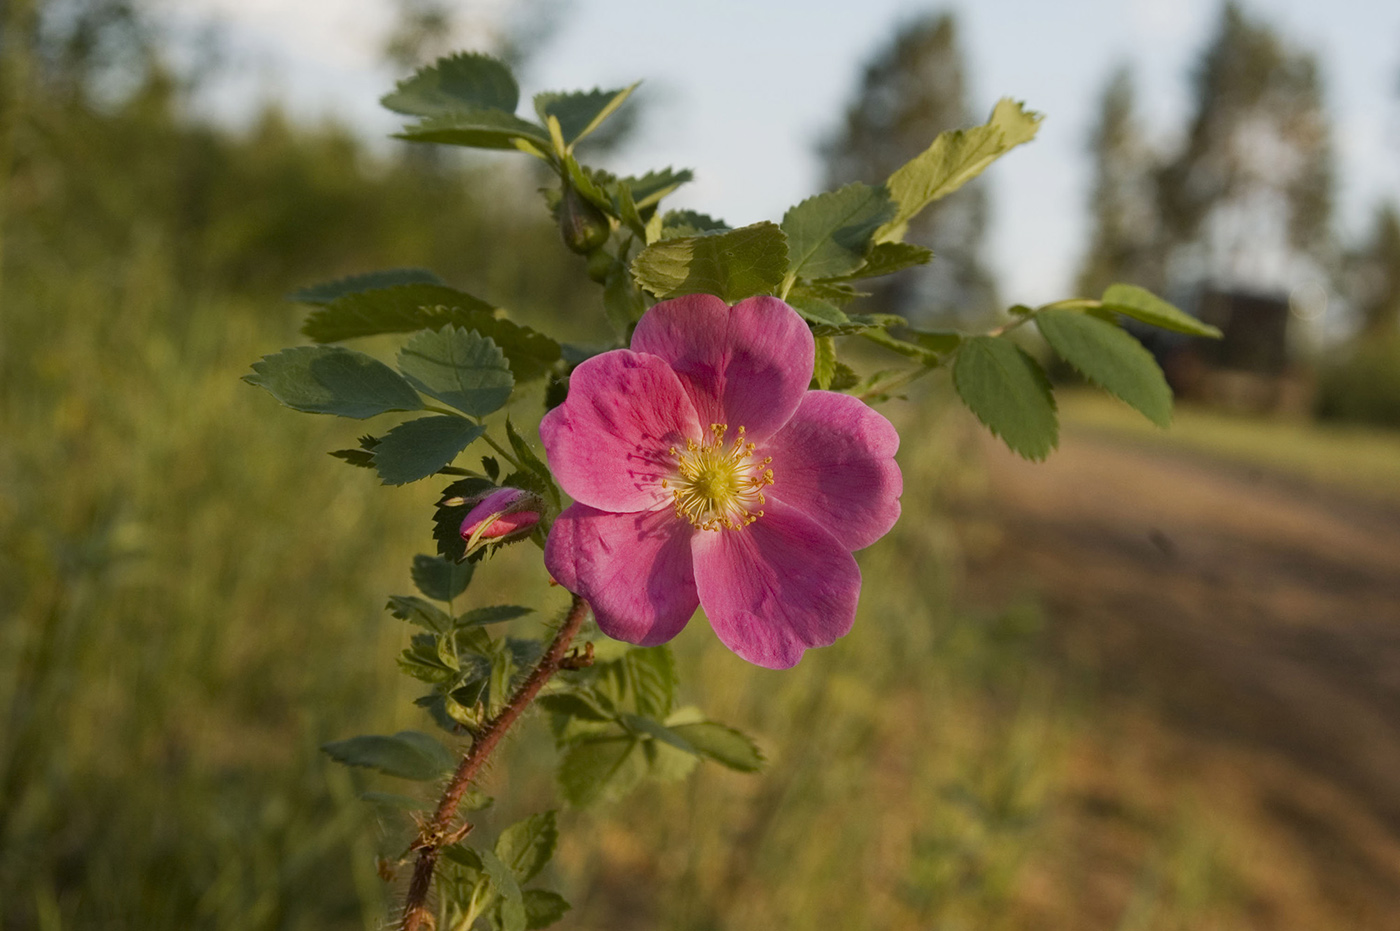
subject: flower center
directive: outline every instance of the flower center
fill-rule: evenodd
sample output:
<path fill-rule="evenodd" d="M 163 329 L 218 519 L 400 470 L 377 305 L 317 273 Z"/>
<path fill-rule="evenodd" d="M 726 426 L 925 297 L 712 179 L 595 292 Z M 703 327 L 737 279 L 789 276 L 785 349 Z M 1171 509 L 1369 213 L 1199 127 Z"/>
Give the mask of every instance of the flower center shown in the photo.
<path fill-rule="evenodd" d="M 765 467 L 771 462 L 771 456 L 755 462 L 752 457 L 756 444 L 745 442 L 745 428 L 741 425 L 727 450 L 723 441 L 728 428 L 727 424 L 710 424 L 710 439 L 706 442 L 688 441 L 684 452 L 672 447 L 669 452 L 676 460 L 675 473 L 661 484 L 672 491 L 676 516 L 687 520 L 699 530 L 740 529 L 763 515 L 762 506 L 767 502 L 760 489 L 775 482 L 773 470 Z"/>

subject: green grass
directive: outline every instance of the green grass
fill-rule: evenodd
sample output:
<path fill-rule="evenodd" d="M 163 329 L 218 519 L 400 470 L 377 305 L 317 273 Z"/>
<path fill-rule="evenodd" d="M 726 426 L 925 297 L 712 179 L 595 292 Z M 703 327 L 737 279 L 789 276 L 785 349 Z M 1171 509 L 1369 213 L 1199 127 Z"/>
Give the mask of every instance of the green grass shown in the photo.
<path fill-rule="evenodd" d="M 1099 392 L 1057 392 L 1063 424 L 1068 431 L 1089 430 L 1148 444 L 1155 448 L 1175 448 L 1205 453 L 1245 465 L 1265 468 L 1279 473 L 1400 501 L 1400 432 L 1376 427 L 1258 418 L 1185 405 L 1177 406 L 1170 431 L 1161 431 L 1126 406 Z"/>

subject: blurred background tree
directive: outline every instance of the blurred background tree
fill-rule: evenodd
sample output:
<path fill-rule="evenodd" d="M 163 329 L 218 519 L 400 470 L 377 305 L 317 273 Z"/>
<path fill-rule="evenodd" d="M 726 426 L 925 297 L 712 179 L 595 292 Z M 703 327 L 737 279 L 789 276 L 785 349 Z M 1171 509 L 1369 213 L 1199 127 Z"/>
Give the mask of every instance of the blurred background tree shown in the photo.
<path fill-rule="evenodd" d="M 872 55 L 841 127 L 822 147 L 828 188 L 859 180 L 870 182 L 886 179 L 896 168 L 925 149 L 938 133 L 977 123 L 969 112 L 963 55 L 958 43 L 956 17 L 947 13 L 928 13 L 898 26 L 891 40 Z M 959 316 L 968 321 L 991 313 L 997 306 L 996 284 L 983 258 L 988 213 L 985 179 L 977 179 L 950 197 L 937 202 L 913 221 L 905 240 L 933 249 L 933 263 L 889 279 L 873 280 L 867 285 L 886 311 L 924 321 Z"/>

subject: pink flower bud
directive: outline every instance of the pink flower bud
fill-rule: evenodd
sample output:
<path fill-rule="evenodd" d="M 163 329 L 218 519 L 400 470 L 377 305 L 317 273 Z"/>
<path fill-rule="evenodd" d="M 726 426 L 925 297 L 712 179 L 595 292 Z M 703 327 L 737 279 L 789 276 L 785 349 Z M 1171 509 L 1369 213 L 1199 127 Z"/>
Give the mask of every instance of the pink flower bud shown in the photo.
<path fill-rule="evenodd" d="M 535 494 L 516 488 L 507 487 L 491 492 L 473 506 L 464 519 L 459 533 L 467 543 L 467 553 L 472 552 L 487 544 L 508 542 L 529 535 L 541 518 L 542 502 Z"/>

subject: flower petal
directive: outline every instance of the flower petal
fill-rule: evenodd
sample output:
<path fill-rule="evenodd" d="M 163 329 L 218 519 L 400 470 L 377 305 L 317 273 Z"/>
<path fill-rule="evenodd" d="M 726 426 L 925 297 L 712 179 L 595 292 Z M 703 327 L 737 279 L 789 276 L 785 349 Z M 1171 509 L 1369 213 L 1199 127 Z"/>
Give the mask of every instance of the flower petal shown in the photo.
<path fill-rule="evenodd" d="M 776 297 L 750 297 L 728 308 L 718 296 L 696 294 L 657 303 L 642 317 L 633 334 L 631 349 L 661 357 L 672 365 L 690 396 L 702 425 L 725 422 L 732 431 L 743 425 L 750 440 L 769 436 L 791 417 L 811 381 L 814 358 L 814 340 L 807 325 L 795 311 Z"/>
<path fill-rule="evenodd" d="M 539 430 L 553 474 L 565 492 L 580 502 L 602 510 L 617 512 L 649 510 L 668 502 L 671 495 L 659 485 L 675 466 L 668 449 L 702 436 L 695 411 L 680 382 L 667 363 L 655 357 L 617 349 L 588 359 L 573 370 L 567 400 L 544 417 Z"/>
<path fill-rule="evenodd" d="M 828 529 L 848 549 L 855 550 L 870 545 L 889 531 L 899 517 L 903 478 L 894 458 L 900 439 L 891 422 L 859 400 L 833 391 L 808 391 L 791 420 L 756 452 L 758 457 L 771 456 L 775 482 L 764 494 L 793 506 Z"/>
<path fill-rule="evenodd" d="M 758 520 L 740 530 L 700 532 L 692 539 L 696 585 L 710 623 L 722 642 L 745 660 L 769 668 L 786 668 L 796 664 L 806 649 L 830 644 L 851 629 L 860 589 L 860 573 L 853 556 L 830 532 L 792 507 L 774 500 Z"/>
<path fill-rule="evenodd" d="M 654 645 L 670 640 L 685 626 L 698 605 L 691 550 L 692 527 L 668 510 L 633 513 L 609 513 L 576 503 L 562 512 L 552 527 L 546 543 L 544 559 L 548 571 L 563 587 L 587 600 L 600 627 L 609 637 L 640 645 Z"/>

